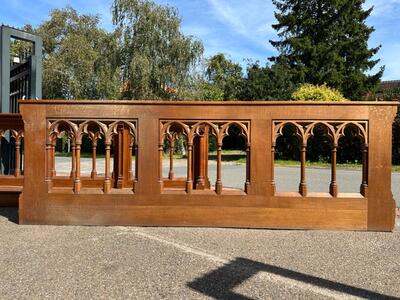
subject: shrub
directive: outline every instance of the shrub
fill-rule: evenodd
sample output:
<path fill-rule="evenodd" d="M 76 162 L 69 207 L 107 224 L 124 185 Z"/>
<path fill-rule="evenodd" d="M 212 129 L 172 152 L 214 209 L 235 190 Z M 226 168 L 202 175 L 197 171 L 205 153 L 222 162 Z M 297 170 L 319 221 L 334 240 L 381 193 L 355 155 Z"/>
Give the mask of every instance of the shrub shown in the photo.
<path fill-rule="evenodd" d="M 326 84 L 322 85 L 302 84 L 292 95 L 292 100 L 299 101 L 350 101 L 344 97 L 340 91 L 330 88 Z"/>

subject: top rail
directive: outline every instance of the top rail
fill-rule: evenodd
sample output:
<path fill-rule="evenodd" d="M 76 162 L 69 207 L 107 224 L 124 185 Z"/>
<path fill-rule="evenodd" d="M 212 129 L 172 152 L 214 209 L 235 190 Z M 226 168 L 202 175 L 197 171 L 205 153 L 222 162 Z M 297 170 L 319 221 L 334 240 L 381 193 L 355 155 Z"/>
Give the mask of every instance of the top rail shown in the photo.
<path fill-rule="evenodd" d="M 396 106 L 400 105 L 400 102 L 388 101 L 345 101 L 341 102 L 335 101 L 328 101 L 324 102 L 320 101 L 246 101 L 184 101 L 146 100 L 34 100 L 29 99 L 25 100 L 19 100 L 18 103 L 33 104 L 57 104 L 80 105 L 86 104 L 97 105 L 124 104 L 122 105 L 142 105 L 149 106 L 153 105 L 166 106 L 174 105 L 183 106 L 192 105 L 231 106 L 280 106 L 284 105 L 295 106 L 328 106 L 332 105 L 337 106 Z"/>
<path fill-rule="evenodd" d="M 12 129 L 19 130 L 24 128 L 24 125 L 23 120 L 21 114 L 13 113 L 1 113 L 0 116 L 0 129 Z"/>

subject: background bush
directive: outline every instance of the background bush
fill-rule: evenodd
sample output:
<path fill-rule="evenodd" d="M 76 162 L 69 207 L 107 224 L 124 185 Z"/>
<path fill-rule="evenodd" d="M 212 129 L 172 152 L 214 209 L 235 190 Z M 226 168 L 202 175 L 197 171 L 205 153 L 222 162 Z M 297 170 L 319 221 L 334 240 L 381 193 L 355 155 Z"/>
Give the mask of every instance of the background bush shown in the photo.
<path fill-rule="evenodd" d="M 292 100 L 299 101 L 350 101 L 344 97 L 340 91 L 330 88 L 324 84 L 323 85 L 302 84 L 292 95 Z"/>

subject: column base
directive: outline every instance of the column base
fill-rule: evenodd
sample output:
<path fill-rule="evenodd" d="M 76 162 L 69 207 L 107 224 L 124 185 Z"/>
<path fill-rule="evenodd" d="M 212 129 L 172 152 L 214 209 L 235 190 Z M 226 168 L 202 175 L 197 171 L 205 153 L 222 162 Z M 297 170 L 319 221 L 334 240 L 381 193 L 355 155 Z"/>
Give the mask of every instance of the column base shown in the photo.
<path fill-rule="evenodd" d="M 111 185 L 111 181 L 105 181 L 103 185 L 103 190 L 105 194 L 106 192 L 106 194 L 110 192 L 112 187 Z"/>
<path fill-rule="evenodd" d="M 223 187 L 222 182 L 216 182 L 215 189 L 216 189 L 216 193 L 220 195 L 221 194 L 222 194 Z"/>
<path fill-rule="evenodd" d="M 206 187 L 204 177 L 199 177 L 196 181 L 196 189 L 199 190 L 205 190 Z"/>
<path fill-rule="evenodd" d="M 368 197 L 368 185 L 366 184 L 362 184 L 360 187 L 360 191 L 361 195 L 365 196 L 363 197 Z"/>
<path fill-rule="evenodd" d="M 82 182 L 80 180 L 76 180 L 75 182 L 74 180 L 74 193 L 79 193 L 82 187 Z"/>
<path fill-rule="evenodd" d="M 250 190 L 250 182 L 246 182 L 245 184 L 244 191 L 247 195 L 248 194 Z"/>
<path fill-rule="evenodd" d="M 304 197 L 308 196 L 307 195 L 307 185 L 304 183 L 300 183 L 299 188 L 299 193 Z"/>
<path fill-rule="evenodd" d="M 186 191 L 189 195 L 192 191 L 193 189 L 193 181 L 189 180 L 190 181 L 186 181 Z"/>
<path fill-rule="evenodd" d="M 330 194 L 333 196 L 331 197 L 335 197 L 335 199 L 338 195 L 338 191 L 337 184 L 335 183 L 333 184 L 331 184 L 330 187 Z"/>

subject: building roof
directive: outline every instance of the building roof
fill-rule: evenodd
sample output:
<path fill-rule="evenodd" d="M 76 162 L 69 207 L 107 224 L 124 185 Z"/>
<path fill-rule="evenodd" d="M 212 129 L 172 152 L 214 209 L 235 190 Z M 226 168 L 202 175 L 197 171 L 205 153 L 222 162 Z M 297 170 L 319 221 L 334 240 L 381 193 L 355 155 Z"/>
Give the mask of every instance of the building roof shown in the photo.
<path fill-rule="evenodd" d="M 381 82 L 379 90 L 381 91 L 392 90 L 398 88 L 400 88 L 400 80 L 393 80 L 391 81 L 383 81 Z"/>

